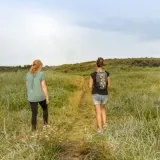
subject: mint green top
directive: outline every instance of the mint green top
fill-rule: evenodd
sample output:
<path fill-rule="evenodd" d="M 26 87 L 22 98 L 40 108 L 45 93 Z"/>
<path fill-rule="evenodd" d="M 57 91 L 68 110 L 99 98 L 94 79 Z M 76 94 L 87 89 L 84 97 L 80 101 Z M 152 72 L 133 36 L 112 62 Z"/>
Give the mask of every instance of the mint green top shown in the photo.
<path fill-rule="evenodd" d="M 42 81 L 45 80 L 45 76 L 44 72 L 38 72 L 34 74 L 33 74 L 30 72 L 28 72 L 26 76 L 27 85 L 28 101 L 33 102 L 38 102 L 42 101 L 46 99 L 41 84 Z"/>

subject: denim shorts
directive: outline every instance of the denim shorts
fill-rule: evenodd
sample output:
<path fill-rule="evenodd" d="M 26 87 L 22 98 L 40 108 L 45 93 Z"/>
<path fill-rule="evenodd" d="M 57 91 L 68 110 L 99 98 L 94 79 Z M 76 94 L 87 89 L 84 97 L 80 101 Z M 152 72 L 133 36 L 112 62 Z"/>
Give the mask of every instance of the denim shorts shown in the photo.
<path fill-rule="evenodd" d="M 105 105 L 108 100 L 108 95 L 107 95 L 93 94 L 92 96 L 94 104 L 95 105 L 101 105 L 101 104 Z"/>

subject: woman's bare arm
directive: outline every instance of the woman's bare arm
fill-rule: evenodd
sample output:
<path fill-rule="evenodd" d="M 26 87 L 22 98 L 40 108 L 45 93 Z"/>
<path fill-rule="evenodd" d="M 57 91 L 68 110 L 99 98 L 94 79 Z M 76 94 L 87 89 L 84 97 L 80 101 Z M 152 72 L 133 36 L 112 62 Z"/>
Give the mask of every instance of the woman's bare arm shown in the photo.
<path fill-rule="evenodd" d="M 46 80 L 44 80 L 41 82 L 42 88 L 43 90 L 46 98 L 46 102 L 48 105 L 49 101 L 48 92 L 47 87 Z"/>
<path fill-rule="evenodd" d="M 107 77 L 108 81 L 108 88 L 110 88 L 111 82 L 110 76 Z"/>
<path fill-rule="evenodd" d="M 91 76 L 90 75 L 89 87 L 91 90 L 93 87 L 93 80 Z"/>

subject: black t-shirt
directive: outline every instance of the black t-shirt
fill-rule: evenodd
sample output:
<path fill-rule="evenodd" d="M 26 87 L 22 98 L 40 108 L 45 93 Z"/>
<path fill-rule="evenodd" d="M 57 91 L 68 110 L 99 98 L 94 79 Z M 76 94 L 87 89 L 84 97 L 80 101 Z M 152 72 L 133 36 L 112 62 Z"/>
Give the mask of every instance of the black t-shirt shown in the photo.
<path fill-rule="evenodd" d="M 104 95 L 108 95 L 108 88 L 107 88 L 104 90 L 99 90 L 96 86 L 96 76 L 97 72 L 93 72 L 90 76 L 92 77 L 93 81 L 92 95 L 93 94 L 97 94 Z M 110 74 L 110 73 L 106 71 L 105 72 L 107 73 L 107 78 Z"/>

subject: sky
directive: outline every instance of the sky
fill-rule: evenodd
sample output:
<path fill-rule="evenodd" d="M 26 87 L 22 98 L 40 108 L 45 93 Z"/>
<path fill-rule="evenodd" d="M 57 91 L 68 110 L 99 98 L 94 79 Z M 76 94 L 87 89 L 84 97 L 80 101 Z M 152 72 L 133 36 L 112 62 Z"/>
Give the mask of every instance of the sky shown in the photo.
<path fill-rule="evenodd" d="M 123 58 L 146 57 L 160 57 L 160 0 L 88 0 L 4 0 L 0 0 L 0 66 L 9 65 L 11 66 L 16 65 L 22 65 L 31 64 L 36 59 L 40 59 L 46 65 L 59 65 L 67 63 L 75 63 L 95 60 L 99 57 L 110 58 Z"/>

